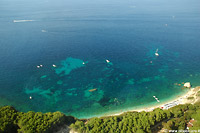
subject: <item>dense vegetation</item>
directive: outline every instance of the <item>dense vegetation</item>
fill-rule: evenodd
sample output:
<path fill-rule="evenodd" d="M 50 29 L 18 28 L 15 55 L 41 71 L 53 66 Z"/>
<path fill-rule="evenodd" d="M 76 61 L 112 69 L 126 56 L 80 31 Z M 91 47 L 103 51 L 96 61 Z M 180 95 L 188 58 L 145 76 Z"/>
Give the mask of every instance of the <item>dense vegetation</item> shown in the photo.
<path fill-rule="evenodd" d="M 194 118 L 193 125 L 189 130 L 200 130 L 200 103 L 196 104 L 192 105 L 191 104 L 179 105 L 168 110 L 163 110 L 158 108 L 151 112 L 128 112 L 118 116 L 107 117 L 101 118 L 95 118 L 80 120 L 70 116 L 66 116 L 59 112 L 49 113 L 45 113 L 37 112 L 37 113 L 30 111 L 26 113 L 18 112 L 14 108 L 9 106 L 5 106 L 0 108 L 0 132 L 6 133 L 13 133 L 17 132 L 26 133 L 45 133 L 45 132 L 49 133 L 54 132 L 64 125 L 70 125 L 71 128 L 76 131 L 86 133 L 119 133 L 117 132 L 126 133 L 124 132 L 133 133 L 145 133 L 156 132 L 161 129 L 168 130 L 185 130 L 189 121 Z"/>
<path fill-rule="evenodd" d="M 168 110 L 163 110 L 158 108 L 151 112 L 131 112 L 125 113 L 119 116 L 116 116 L 104 118 L 94 118 L 87 120 L 78 120 L 73 124 L 71 124 L 71 128 L 79 132 L 84 132 L 88 133 L 89 132 L 94 133 L 98 132 L 103 133 L 116 133 L 120 132 L 124 133 L 128 132 L 129 133 L 142 133 L 157 132 L 157 131 L 162 129 L 162 128 L 169 131 L 170 130 L 185 130 L 188 122 L 193 118 L 195 121 L 192 128 L 189 129 L 191 130 L 195 130 L 200 129 L 200 104 L 198 103 L 199 104 L 191 105 L 192 104 L 179 105 Z"/>
<path fill-rule="evenodd" d="M 66 116 L 60 112 L 49 113 L 45 113 L 37 112 L 37 113 L 30 111 L 26 113 L 19 112 L 17 111 L 12 107 L 8 106 L 5 106 L 0 108 L 0 132 L 7 133 L 13 133 L 18 132 L 27 133 L 38 133 L 43 132 L 41 133 L 49 132 L 47 133 L 53 132 L 57 130 L 62 126 L 73 122 L 76 120 L 72 117 L 68 116 Z"/>

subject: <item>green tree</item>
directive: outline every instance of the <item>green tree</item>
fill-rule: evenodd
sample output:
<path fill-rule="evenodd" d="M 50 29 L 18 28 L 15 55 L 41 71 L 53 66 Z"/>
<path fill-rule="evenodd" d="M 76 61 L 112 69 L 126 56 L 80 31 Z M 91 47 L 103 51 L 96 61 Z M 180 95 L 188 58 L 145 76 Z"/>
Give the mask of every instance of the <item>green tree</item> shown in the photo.
<path fill-rule="evenodd" d="M 17 132 L 18 127 L 19 128 L 16 123 L 16 120 L 18 113 L 13 107 L 7 106 L 3 106 L 5 107 L 1 107 L 0 110 L 0 132 L 5 132 L 3 133 L 9 132 L 7 133 L 11 132 L 13 133 Z"/>

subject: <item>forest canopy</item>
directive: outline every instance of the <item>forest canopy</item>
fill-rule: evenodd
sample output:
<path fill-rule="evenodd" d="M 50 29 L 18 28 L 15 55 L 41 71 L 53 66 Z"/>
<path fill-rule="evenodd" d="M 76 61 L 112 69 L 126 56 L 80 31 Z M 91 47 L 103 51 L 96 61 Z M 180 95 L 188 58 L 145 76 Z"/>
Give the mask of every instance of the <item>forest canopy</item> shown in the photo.
<path fill-rule="evenodd" d="M 45 113 L 29 111 L 28 113 L 18 112 L 14 107 L 8 106 L 0 107 L 0 132 L 7 133 L 13 133 L 18 132 L 27 133 L 25 132 L 32 133 L 38 132 L 47 133 L 52 133 L 58 131 L 62 127 L 68 125 L 73 130 L 82 133 L 113 133 L 123 132 L 136 133 L 147 133 L 156 132 L 160 130 L 186 130 L 188 125 L 188 124 L 192 122 L 192 126 L 189 127 L 189 130 L 200 130 L 200 103 L 193 104 L 195 105 L 189 104 L 179 105 L 174 107 L 167 110 L 163 110 L 158 108 L 150 112 L 127 112 L 122 114 L 118 116 L 112 116 L 99 118 L 95 117 L 90 119 L 78 119 L 71 116 L 67 116 L 60 112 L 51 112 Z"/>
<path fill-rule="evenodd" d="M 59 129 L 61 126 L 75 122 L 75 118 L 70 116 L 66 116 L 62 113 L 61 112 L 57 112 L 51 113 L 52 112 L 46 113 L 36 112 L 36 113 L 32 111 L 26 112 L 28 113 L 19 112 L 12 107 L 8 106 L 5 106 L 0 108 L 0 132 L 7 133 L 23 132 L 26 133 L 26 132 L 31 133 L 42 132 L 46 132 L 50 133 L 55 131 Z"/>

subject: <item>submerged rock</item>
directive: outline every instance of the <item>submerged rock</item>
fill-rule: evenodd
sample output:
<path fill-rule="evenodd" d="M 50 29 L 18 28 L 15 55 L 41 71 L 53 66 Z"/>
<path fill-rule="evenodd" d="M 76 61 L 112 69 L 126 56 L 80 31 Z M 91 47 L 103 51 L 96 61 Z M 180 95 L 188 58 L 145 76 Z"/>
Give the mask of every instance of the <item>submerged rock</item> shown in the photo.
<path fill-rule="evenodd" d="M 92 92 L 97 90 L 97 88 L 93 88 L 95 89 L 90 89 L 89 92 Z"/>

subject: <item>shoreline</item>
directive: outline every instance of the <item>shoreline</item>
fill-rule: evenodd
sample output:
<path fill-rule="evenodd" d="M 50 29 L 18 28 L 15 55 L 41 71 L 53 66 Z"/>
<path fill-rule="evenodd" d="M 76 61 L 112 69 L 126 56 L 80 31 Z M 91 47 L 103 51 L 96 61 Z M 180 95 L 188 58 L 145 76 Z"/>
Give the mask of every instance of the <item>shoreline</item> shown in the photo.
<path fill-rule="evenodd" d="M 127 112 L 141 112 L 143 111 L 148 112 L 152 111 L 157 108 L 167 107 L 166 106 L 166 104 L 179 103 L 176 105 L 177 104 L 173 104 L 175 105 L 168 108 L 166 109 L 168 109 L 175 106 L 183 104 L 187 104 L 188 103 L 193 104 L 200 100 L 200 97 L 198 97 L 196 96 L 198 92 L 199 90 L 200 92 L 200 86 L 196 86 L 195 88 L 186 88 L 184 89 L 189 89 L 186 93 L 175 98 L 170 100 L 167 100 L 163 103 L 161 103 L 151 107 L 142 108 L 140 109 L 136 109 L 125 111 L 119 113 L 109 114 L 111 115 L 100 116 L 102 117 L 117 116 Z M 188 99 L 188 97 L 194 97 L 194 99 Z"/>
<path fill-rule="evenodd" d="M 200 86 L 194 86 L 196 87 L 186 88 L 185 87 L 185 91 L 176 95 L 172 95 L 172 96 L 166 99 L 158 99 L 156 100 L 160 102 L 152 102 L 148 104 L 140 106 L 136 106 L 131 108 L 127 108 L 122 110 L 123 109 L 118 110 L 114 110 L 109 112 L 97 115 L 86 117 L 78 118 L 81 119 L 90 119 L 95 117 L 100 118 L 102 118 L 112 116 L 117 116 L 127 112 L 141 112 L 143 111 L 148 112 L 152 111 L 157 108 L 160 108 L 167 104 L 170 104 L 170 106 L 169 108 L 182 104 L 190 103 L 193 104 L 198 100 L 200 101 L 200 96 L 193 99 L 188 100 L 187 98 L 189 97 L 193 97 L 199 90 L 200 92 Z M 152 96 L 152 98 L 157 98 L 153 96 Z M 163 108 L 161 109 L 165 109 L 167 108 Z"/>
<path fill-rule="evenodd" d="M 197 86 L 193 88 L 184 88 L 187 89 L 186 91 L 168 99 L 161 99 L 163 100 L 159 103 L 149 103 L 149 105 L 143 106 L 139 106 L 132 108 L 127 108 L 126 110 L 109 112 L 101 115 L 97 115 L 92 117 L 84 118 L 78 118 L 81 119 L 90 119 L 94 117 L 103 118 L 103 117 L 116 116 L 120 115 L 127 112 L 141 112 L 143 111 L 148 112 L 152 111 L 157 108 L 160 108 L 167 104 L 172 104 L 170 103 L 178 102 L 178 104 L 176 105 L 174 105 L 168 108 L 170 108 L 181 104 L 185 104 L 189 103 L 193 104 L 198 101 L 200 101 L 200 96 L 198 96 L 197 97 L 197 93 L 200 95 L 200 93 L 197 92 L 199 92 L 200 92 L 200 86 Z M 195 97 L 192 99 L 188 99 L 188 97 Z M 153 95 L 152 98 L 154 98 Z"/>
<path fill-rule="evenodd" d="M 166 100 L 166 101 L 157 105 L 150 107 L 143 108 L 139 109 L 135 109 L 121 112 L 120 113 L 116 113 L 105 115 L 99 116 L 98 118 L 110 117 L 114 116 L 118 116 L 124 113 L 131 112 L 141 112 L 143 111 L 148 112 L 152 111 L 157 108 L 160 108 L 167 104 L 168 105 L 172 103 L 178 102 L 177 103 L 177 105 L 175 104 L 172 106 L 168 108 L 166 109 L 168 109 L 175 106 L 185 104 L 193 104 L 199 101 L 200 101 L 200 86 L 197 86 L 193 88 L 185 88 L 189 90 L 185 93 L 181 95 L 178 95 L 177 97 L 170 100 Z M 78 133 L 72 129 L 70 129 L 70 133 Z M 195 97 L 191 99 L 189 97 Z M 92 118 L 88 118 L 86 119 L 90 119 Z M 63 131 L 62 129 L 61 131 Z"/>

